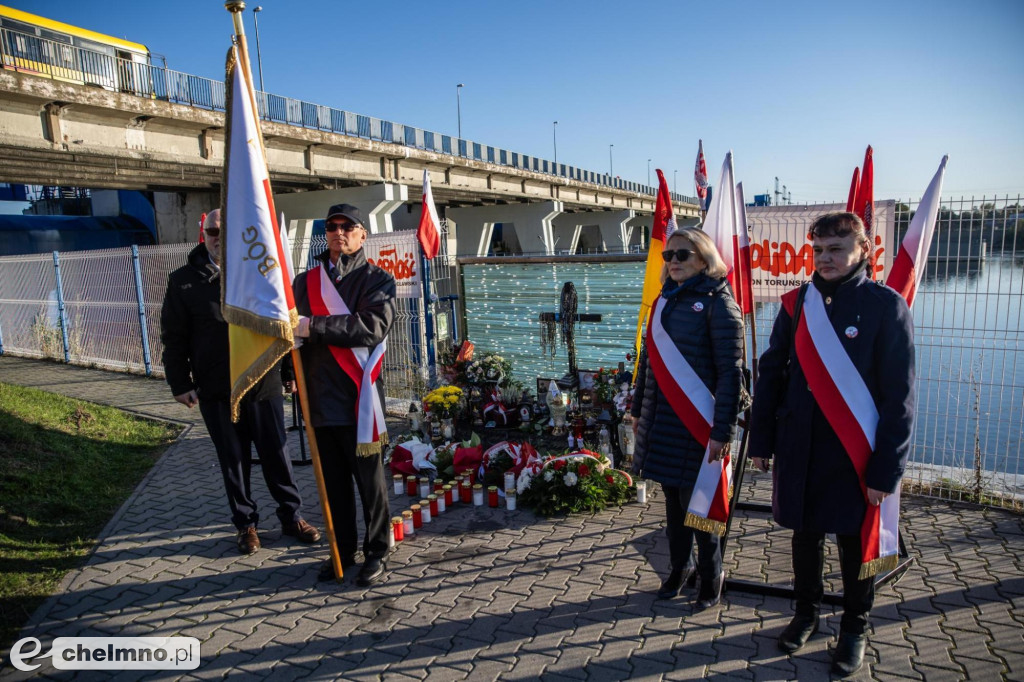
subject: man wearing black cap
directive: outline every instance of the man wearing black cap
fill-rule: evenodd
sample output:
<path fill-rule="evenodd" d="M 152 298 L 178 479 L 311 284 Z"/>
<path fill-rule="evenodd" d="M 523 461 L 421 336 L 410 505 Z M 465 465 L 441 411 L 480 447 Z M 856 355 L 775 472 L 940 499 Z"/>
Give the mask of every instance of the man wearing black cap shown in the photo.
<path fill-rule="evenodd" d="M 358 541 L 354 479 L 362 505 L 366 531 L 362 547 L 365 560 L 355 582 L 366 587 L 382 578 L 390 529 L 387 491 L 383 472 L 381 446 L 386 440 L 382 406 L 384 399 L 378 380 L 386 338 L 395 317 L 396 282 L 388 272 L 368 263 L 362 247 L 368 235 L 359 209 L 346 203 L 330 207 L 325 221 L 328 250 L 316 256 L 320 264 L 295 278 L 294 291 L 299 322 L 294 335 L 301 340 L 301 351 L 309 397 L 309 420 L 315 430 L 326 490 L 343 568 L 355 566 Z M 329 560 L 320 571 L 321 580 L 335 577 Z"/>

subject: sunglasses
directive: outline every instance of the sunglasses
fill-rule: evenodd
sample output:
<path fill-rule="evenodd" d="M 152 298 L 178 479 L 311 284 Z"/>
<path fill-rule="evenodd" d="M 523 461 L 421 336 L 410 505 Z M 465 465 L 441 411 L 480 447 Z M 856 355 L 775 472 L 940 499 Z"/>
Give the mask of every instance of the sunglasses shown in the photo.
<path fill-rule="evenodd" d="M 335 222 L 333 223 L 325 223 L 325 231 L 329 233 L 341 230 L 349 232 L 362 227 L 359 223 L 348 223 L 344 224 Z"/>
<path fill-rule="evenodd" d="M 215 237 L 219 236 L 220 232 L 220 227 L 209 227 L 205 228 L 205 232 L 208 236 Z"/>
<path fill-rule="evenodd" d="M 662 257 L 665 262 L 670 262 L 674 259 L 680 262 L 684 262 L 688 260 L 690 256 L 694 254 L 694 251 L 687 249 L 679 249 L 675 250 L 666 250 L 662 251 Z"/>

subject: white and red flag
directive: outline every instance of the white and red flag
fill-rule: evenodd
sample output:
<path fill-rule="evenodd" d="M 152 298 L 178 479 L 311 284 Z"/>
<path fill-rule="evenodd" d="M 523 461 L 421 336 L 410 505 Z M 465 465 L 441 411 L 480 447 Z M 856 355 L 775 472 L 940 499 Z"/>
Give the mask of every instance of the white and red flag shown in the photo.
<path fill-rule="evenodd" d="M 420 220 L 417 231 L 417 237 L 425 258 L 432 259 L 438 254 L 440 247 L 440 223 L 433 199 L 428 169 L 424 169 L 422 209 Z"/>
<path fill-rule="evenodd" d="M 695 189 L 699 202 L 700 210 L 704 211 L 708 211 L 711 192 L 711 188 L 708 182 L 707 169 L 702 144 L 702 140 L 698 140 L 698 153 L 695 164 L 694 178 L 695 184 Z"/>
<path fill-rule="evenodd" d="M 941 190 L 948 156 L 944 156 L 936 172 L 926 190 L 913 217 L 891 268 L 886 284 L 901 294 L 912 307 L 918 285 L 924 272 L 938 214 Z"/>
<path fill-rule="evenodd" d="M 240 61 L 237 48 L 232 46 L 228 57 L 226 85 L 228 94 L 226 121 L 225 204 L 222 216 L 222 313 L 229 330 L 229 363 L 231 382 L 230 405 L 233 419 L 237 419 L 240 399 L 293 347 L 293 327 L 298 323 L 291 283 L 284 268 L 285 257 L 275 213 L 261 133 L 257 119 L 250 74 L 246 62 Z"/>
<path fill-rule="evenodd" d="M 723 163 L 718 190 L 712 199 L 702 228 L 715 244 L 727 268 L 727 275 L 735 300 L 744 314 L 753 311 L 753 297 L 750 288 L 751 274 L 750 245 L 745 222 L 745 208 L 742 204 L 742 198 L 734 182 L 733 156 L 730 150 Z"/>

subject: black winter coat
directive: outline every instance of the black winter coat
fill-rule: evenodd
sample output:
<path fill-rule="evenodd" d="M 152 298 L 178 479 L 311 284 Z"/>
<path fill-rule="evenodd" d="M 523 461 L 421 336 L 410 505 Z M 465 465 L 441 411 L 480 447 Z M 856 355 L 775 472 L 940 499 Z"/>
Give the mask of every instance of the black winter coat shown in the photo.
<path fill-rule="evenodd" d="M 791 529 L 858 535 L 866 507 L 856 471 L 843 446 L 816 403 L 792 346 L 792 319 L 783 307 L 776 318 L 767 351 L 761 356 L 752 412 L 749 448 L 750 457 L 774 458 L 773 514 L 778 523 Z M 897 489 L 906 464 L 915 409 L 915 364 L 912 317 L 904 299 L 892 289 L 867 279 L 861 267 L 839 283 L 828 283 L 815 274 L 813 284 L 821 292 L 827 313 L 841 343 L 869 389 L 879 413 L 875 449 L 867 469 L 866 486 L 891 494 Z"/>
<path fill-rule="evenodd" d="M 716 279 L 701 273 L 678 285 L 669 278 L 661 293 L 668 300 L 662 312 L 662 324 L 684 357 L 715 397 L 714 418 L 710 438 L 730 443 L 735 434 L 742 373 L 742 318 L 725 279 Z M 641 359 L 631 412 L 639 420 L 633 470 L 642 476 L 669 486 L 693 487 L 706 449 L 694 439 L 674 411 L 657 383 L 644 350 Z"/>
<path fill-rule="evenodd" d="M 200 243 L 189 254 L 187 264 L 170 274 L 161 313 L 161 338 L 164 348 L 162 357 L 167 381 L 174 396 L 195 390 L 200 400 L 228 401 L 230 397 L 230 383 L 228 326 L 221 313 L 220 270 L 211 261 L 205 244 Z M 265 400 L 282 395 L 282 368 L 279 362 L 246 395 L 245 400 Z M 284 381 L 294 378 L 289 357 L 285 360 Z"/>
<path fill-rule="evenodd" d="M 304 341 L 301 352 L 309 397 L 310 422 L 314 427 L 355 425 L 356 419 L 357 387 L 340 367 L 329 349 L 329 344 L 341 347 L 374 347 L 385 339 L 394 321 L 396 308 L 396 282 L 390 274 L 367 261 L 364 249 L 352 255 L 339 257 L 337 273 L 342 277 L 334 285 L 351 312 L 346 315 L 312 316 L 307 288 L 308 271 L 298 275 L 293 285 L 298 315 L 311 317 L 309 338 Z M 329 251 L 317 255 L 318 260 L 329 267 Z M 377 385 L 383 403 L 383 381 L 378 381 Z"/>

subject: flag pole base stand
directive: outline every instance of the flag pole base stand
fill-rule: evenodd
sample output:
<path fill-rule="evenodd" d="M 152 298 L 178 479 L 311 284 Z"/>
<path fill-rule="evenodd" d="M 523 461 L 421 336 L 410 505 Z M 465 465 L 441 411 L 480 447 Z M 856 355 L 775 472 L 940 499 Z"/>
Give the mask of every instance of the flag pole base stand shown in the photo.
<path fill-rule="evenodd" d="M 727 579 L 725 583 L 726 592 L 732 590 L 743 593 L 777 597 L 788 599 L 795 599 L 795 592 L 793 588 L 765 583 L 741 580 Z M 899 534 L 899 555 L 900 560 L 896 567 L 890 571 L 875 576 L 875 587 L 891 583 L 895 584 L 909 569 L 913 561 L 909 556 L 901 534 Z M 823 595 L 822 603 L 834 606 L 843 606 L 843 594 L 839 593 L 826 591 Z"/>

